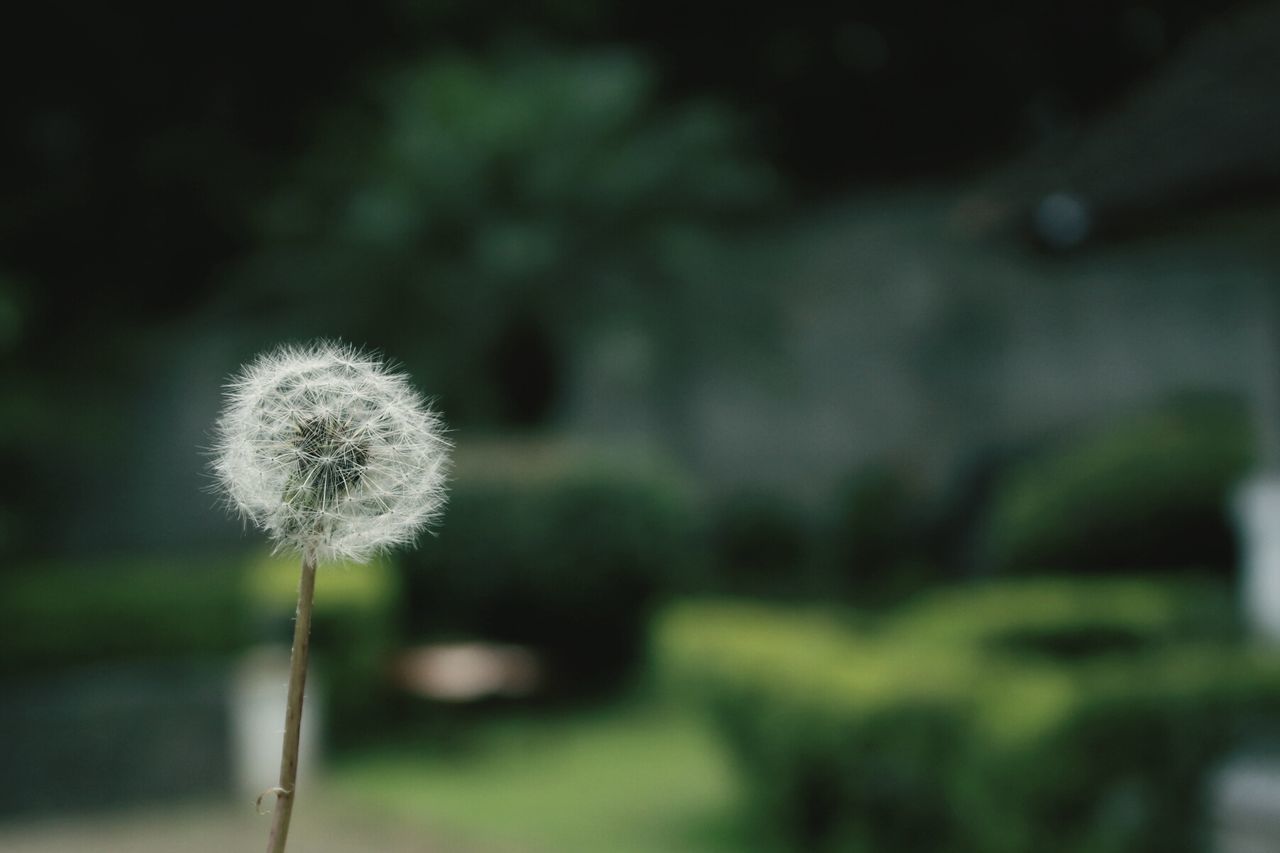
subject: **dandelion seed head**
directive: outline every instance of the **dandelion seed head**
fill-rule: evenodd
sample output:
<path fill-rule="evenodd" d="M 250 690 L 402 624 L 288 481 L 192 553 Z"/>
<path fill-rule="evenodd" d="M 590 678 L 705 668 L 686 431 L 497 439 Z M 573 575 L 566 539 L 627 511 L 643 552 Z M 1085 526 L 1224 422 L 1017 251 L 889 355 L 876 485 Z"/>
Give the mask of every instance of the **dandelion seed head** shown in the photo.
<path fill-rule="evenodd" d="M 227 384 L 223 411 L 216 425 L 213 470 L 230 505 L 275 540 L 278 549 L 312 550 L 321 561 L 346 560 L 365 562 L 384 549 L 409 542 L 438 515 L 444 504 L 449 450 L 442 423 L 404 376 L 387 368 L 379 359 L 348 345 L 324 342 L 303 347 L 285 346 L 259 356 Z"/>

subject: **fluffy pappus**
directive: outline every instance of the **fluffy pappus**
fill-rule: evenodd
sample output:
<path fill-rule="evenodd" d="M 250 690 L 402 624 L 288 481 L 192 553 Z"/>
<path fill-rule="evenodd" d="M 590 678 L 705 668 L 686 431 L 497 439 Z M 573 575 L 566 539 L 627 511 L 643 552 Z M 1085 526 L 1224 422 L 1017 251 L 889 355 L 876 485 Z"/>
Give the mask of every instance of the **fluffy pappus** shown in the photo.
<path fill-rule="evenodd" d="M 377 358 L 346 344 L 321 342 L 306 346 L 284 346 L 261 355 L 227 383 L 223 410 L 215 429 L 213 471 L 229 505 L 272 537 L 277 548 L 311 552 L 321 561 L 347 560 L 365 562 L 385 548 L 410 542 L 443 509 L 450 448 L 440 420 L 402 374 L 390 370 Z"/>

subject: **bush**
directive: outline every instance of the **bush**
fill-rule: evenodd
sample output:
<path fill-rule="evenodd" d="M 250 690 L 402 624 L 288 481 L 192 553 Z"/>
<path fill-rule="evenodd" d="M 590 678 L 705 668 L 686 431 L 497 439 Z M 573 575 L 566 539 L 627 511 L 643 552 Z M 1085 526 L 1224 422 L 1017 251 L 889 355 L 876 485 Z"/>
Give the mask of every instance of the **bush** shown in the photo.
<path fill-rule="evenodd" d="M 239 588 L 239 568 L 235 560 L 146 559 L 34 565 L 0 575 L 0 622 L 6 626 L 6 641 L 0 644 L 0 674 L 9 675 L 36 673 L 58 668 L 109 661 L 226 655 L 244 646 L 247 625 Z"/>
<path fill-rule="evenodd" d="M 776 594 L 794 592 L 808 579 L 800 569 L 811 563 L 815 533 L 804 511 L 778 494 L 763 492 L 743 492 L 725 498 L 710 510 L 709 543 L 714 565 L 712 583 L 717 591 L 729 594 Z"/>
<path fill-rule="evenodd" d="M 546 656 L 555 687 L 573 690 L 612 685 L 630 669 L 643 645 L 644 630 L 652 604 L 697 565 L 687 494 L 678 479 L 603 461 L 557 460 L 533 471 L 516 463 L 460 474 L 452 491 L 446 519 L 430 546 L 404 559 L 409 632 L 418 639 L 470 637 L 532 645 Z"/>
<path fill-rule="evenodd" d="M 1195 637 L 1229 637 L 1239 633 L 1234 603 L 1221 587 L 1195 579 L 1166 580 L 1156 583 L 1137 578 L 1114 578 L 1089 582 L 1067 578 L 1036 578 L 957 587 L 925 593 L 897 614 L 889 627 L 894 636 L 915 641 L 925 640 L 947 645 L 987 644 L 1024 654 L 1038 653 L 1053 657 L 1085 655 Z"/>
<path fill-rule="evenodd" d="M 925 580 L 926 555 L 924 548 L 924 515 L 919 497 L 902 471 L 886 465 L 873 465 L 858 469 L 842 483 L 833 502 L 835 509 L 825 527 L 824 579 L 822 586 L 828 591 L 843 594 L 864 603 L 873 600 L 891 600 L 920 587 Z M 937 568 L 927 573 L 936 575 Z"/>
<path fill-rule="evenodd" d="M 921 545 L 922 521 L 921 503 L 904 474 L 891 466 L 875 465 L 857 468 L 839 484 L 825 510 L 809 507 L 779 492 L 742 490 L 717 501 L 709 510 L 708 534 L 714 565 L 713 588 L 716 594 L 858 600 L 862 604 L 882 602 L 907 593 L 921 585 L 926 556 Z"/>
<path fill-rule="evenodd" d="M 261 641 L 290 644 L 299 568 L 296 557 L 247 558 L 240 556 L 195 561 L 150 559 L 38 565 L 0 576 L 0 621 L 7 627 L 7 641 L 0 645 L 0 676 L 32 676 L 63 668 L 124 661 L 171 661 L 189 658 L 228 658 Z M 394 635 L 393 605 L 394 575 L 388 567 L 376 563 L 366 566 L 324 565 L 318 573 L 312 643 L 317 667 L 324 672 L 331 730 L 340 739 L 378 710 L 386 694 L 383 673 Z"/>
<path fill-rule="evenodd" d="M 1013 467 L 999 480 L 979 540 L 980 560 L 995 571 L 1048 570 L 1110 571 L 1161 568 L 1212 568 L 1224 574 L 1235 565 L 1234 535 L 1226 515 L 1228 495 L 1249 466 L 1253 447 L 1248 421 L 1241 410 L 1223 400 L 1186 400 L 1055 446 Z"/>
<path fill-rule="evenodd" d="M 926 850 L 958 853 L 1188 851 L 1196 849 L 1205 820 L 1201 794 L 1206 775 L 1251 713 L 1280 708 L 1280 658 L 1229 642 L 1232 621 L 1220 590 L 1201 584 L 1099 580 L 1006 583 L 932 597 L 884 620 L 860 622 L 838 611 L 720 603 L 678 605 L 658 622 L 656 644 L 662 668 L 706 703 L 744 773 L 759 812 L 802 850 Z"/>

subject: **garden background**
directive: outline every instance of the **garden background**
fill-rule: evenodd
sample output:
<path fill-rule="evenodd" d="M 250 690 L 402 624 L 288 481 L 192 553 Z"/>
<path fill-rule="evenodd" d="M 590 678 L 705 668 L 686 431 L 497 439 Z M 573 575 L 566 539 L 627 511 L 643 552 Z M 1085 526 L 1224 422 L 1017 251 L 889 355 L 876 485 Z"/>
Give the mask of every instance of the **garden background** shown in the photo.
<path fill-rule="evenodd" d="M 258 844 L 268 828 L 252 800 L 274 782 L 272 685 L 290 633 L 296 567 L 219 507 L 205 466 L 223 380 L 257 352 L 278 342 L 337 337 L 393 357 L 446 416 L 457 451 L 449 507 L 434 535 L 369 567 L 325 567 L 319 581 L 310 765 L 294 818 L 294 846 L 311 851 L 1091 851 L 1265 850 L 1280 837 L 1280 775 L 1268 775 L 1280 730 L 1280 656 L 1249 627 L 1241 491 L 1280 464 L 1280 3 L 878 2 L 768 6 L 615 2 L 255 4 L 44 4 L 10 10 L 0 31 L 0 372 L 0 848 L 7 850 L 219 850 Z"/>

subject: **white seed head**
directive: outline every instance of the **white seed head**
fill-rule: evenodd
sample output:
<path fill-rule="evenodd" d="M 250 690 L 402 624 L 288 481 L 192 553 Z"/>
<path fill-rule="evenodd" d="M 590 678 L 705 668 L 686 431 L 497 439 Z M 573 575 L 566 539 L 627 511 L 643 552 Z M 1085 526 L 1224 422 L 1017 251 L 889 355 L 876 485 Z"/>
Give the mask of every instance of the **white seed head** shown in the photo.
<path fill-rule="evenodd" d="M 284 548 L 314 552 L 318 559 L 365 562 L 384 548 L 410 542 L 443 509 L 449 452 L 441 421 L 403 375 L 388 370 L 378 359 L 348 345 L 323 342 L 304 347 L 285 346 L 263 354 L 231 380 L 226 389 L 225 406 L 216 428 L 213 469 L 229 503 Z"/>

